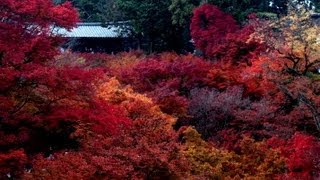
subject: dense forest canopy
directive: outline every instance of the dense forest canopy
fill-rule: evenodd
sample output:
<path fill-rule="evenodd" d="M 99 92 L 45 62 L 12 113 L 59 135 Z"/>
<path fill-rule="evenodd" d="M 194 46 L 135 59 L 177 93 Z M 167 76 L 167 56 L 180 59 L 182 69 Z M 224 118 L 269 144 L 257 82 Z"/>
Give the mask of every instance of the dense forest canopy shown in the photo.
<path fill-rule="evenodd" d="M 146 52 L 172 50 L 180 53 L 192 50 L 191 45 L 189 42 L 191 39 L 189 30 L 190 22 L 192 15 L 192 10 L 196 7 L 204 3 L 214 4 L 224 11 L 231 14 L 240 23 L 247 22 L 247 16 L 252 13 L 256 13 L 261 16 L 266 17 L 278 17 L 287 13 L 287 4 L 291 2 L 291 0 L 174 0 L 152 1 L 147 0 L 143 1 L 137 0 L 72 0 L 73 5 L 78 8 L 82 21 L 87 22 L 102 22 L 125 21 L 130 21 L 133 26 L 138 40 L 143 41 L 145 45 L 142 47 Z M 318 0 L 296 0 L 296 2 L 310 9 L 318 10 L 320 3 Z M 57 4 L 65 2 L 67 0 L 53 0 Z"/>
<path fill-rule="evenodd" d="M 71 2 L 44 0 L 1 0 L 0 6 L 0 179 L 285 179 L 318 179 L 320 175 L 320 60 L 319 25 L 311 20 L 310 3 L 305 1 L 286 3 L 283 9 L 272 10 L 271 6 L 261 1 L 177 1 L 152 1 L 120 0 L 112 1 L 112 10 L 122 13 L 114 15 L 133 22 L 138 38 L 147 39 L 148 52 L 171 50 L 167 52 L 146 54 L 142 51 L 132 51 L 115 54 L 58 52 L 62 40 L 60 36 L 52 32 L 52 26 L 58 26 L 70 30 L 79 22 L 80 16 L 100 20 L 104 15 L 88 12 L 92 10 L 99 11 L 106 7 L 102 1 L 76 1 L 88 6 L 74 8 Z M 202 51 L 202 55 L 182 54 L 177 53 L 185 37 L 176 35 L 177 40 L 169 38 L 184 31 L 193 39 L 195 47 Z M 271 1 L 279 7 L 284 1 Z M 275 13 L 277 18 L 270 18 L 269 13 Z"/>

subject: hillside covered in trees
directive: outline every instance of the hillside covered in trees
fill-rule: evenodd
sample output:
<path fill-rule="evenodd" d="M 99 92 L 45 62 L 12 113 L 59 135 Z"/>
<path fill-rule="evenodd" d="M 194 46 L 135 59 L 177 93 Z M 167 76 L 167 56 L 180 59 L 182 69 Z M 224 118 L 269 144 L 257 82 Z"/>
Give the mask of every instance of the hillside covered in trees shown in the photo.
<path fill-rule="evenodd" d="M 129 21 L 131 26 L 134 28 L 133 34 L 136 39 L 142 43 L 141 48 L 148 53 L 152 52 L 173 51 L 181 53 L 191 52 L 194 48 L 190 42 L 191 38 L 189 28 L 192 15 L 192 10 L 202 4 L 207 3 L 218 6 L 223 11 L 232 15 L 237 22 L 242 25 L 246 23 L 248 14 L 255 13 L 261 17 L 273 18 L 282 16 L 287 14 L 288 8 L 287 3 L 292 0 L 163 0 L 161 1 L 147 0 L 71 0 L 72 4 L 78 9 L 81 21 L 86 22 L 100 22 L 107 23 L 121 21 Z M 320 4 L 318 0 L 293 0 L 297 3 L 306 8 L 318 12 Z M 54 0 L 57 5 L 67 1 L 65 0 Z"/>
<path fill-rule="evenodd" d="M 136 33 L 152 39 L 149 45 L 156 49 L 157 41 L 162 42 L 163 52 L 147 54 L 141 50 L 120 53 L 115 55 L 106 54 L 59 52 L 58 48 L 63 40 L 51 30 L 53 25 L 71 30 L 80 19 L 76 8 L 69 2 L 45 0 L 1 0 L 0 8 L 0 179 L 276 179 L 301 180 L 318 179 L 320 175 L 320 60 L 319 26 L 311 17 L 309 6 L 315 6 L 308 3 L 290 2 L 279 5 L 280 1 L 268 1 L 277 5 L 276 12 L 271 5 L 261 6 L 262 1 L 213 1 L 218 4 L 176 0 L 145 4 L 132 0 L 117 0 L 114 9 L 122 9 L 120 18 L 124 18 L 133 13 L 130 19 L 135 23 Z M 195 47 L 203 54 L 197 56 L 186 52 L 179 55 L 179 48 L 172 49 L 161 33 L 168 35 L 181 34 L 181 29 L 192 37 Z M 161 26 L 162 21 L 152 19 L 164 15 L 170 15 L 169 26 Z M 136 22 L 133 17 L 140 17 L 146 10 L 156 17 L 145 17 Z M 150 26 L 148 31 L 139 27 L 139 23 L 146 23 Z M 275 18 L 266 17 L 264 11 L 276 14 Z M 168 2 L 163 9 L 156 7 Z M 246 8 L 249 14 L 242 14 Z M 233 9 L 228 3 L 234 3 Z M 139 12 L 133 6 L 139 6 Z M 93 5 L 100 3 L 92 1 Z"/>

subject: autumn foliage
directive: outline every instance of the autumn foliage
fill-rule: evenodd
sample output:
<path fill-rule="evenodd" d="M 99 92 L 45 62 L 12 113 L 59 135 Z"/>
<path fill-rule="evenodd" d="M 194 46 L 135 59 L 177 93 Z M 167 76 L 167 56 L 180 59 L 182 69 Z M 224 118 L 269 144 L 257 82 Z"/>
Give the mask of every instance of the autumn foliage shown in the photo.
<path fill-rule="evenodd" d="M 57 47 L 61 41 L 60 37 L 51 32 L 54 26 L 71 29 L 78 20 L 76 10 L 68 3 L 55 6 L 50 0 L 33 0 L 28 2 L 11 0 L 4 0 L 0 4 L 0 179 L 12 178 L 17 179 L 315 179 L 320 177 L 320 158 L 319 76 L 316 69 L 318 64 L 317 53 L 318 47 L 313 35 L 318 31 L 317 26 L 306 26 L 288 28 L 284 24 L 290 18 L 301 23 L 305 21 L 292 13 L 276 22 L 260 20 L 254 15 L 249 15 L 247 24 L 240 25 L 230 16 L 214 6 L 206 4 L 195 9 L 191 25 L 191 34 L 197 48 L 203 52 L 203 57 L 195 56 L 191 54 L 181 55 L 170 52 L 147 55 L 140 51 L 126 52 L 116 54 L 58 53 Z M 289 46 L 297 41 L 296 32 L 302 32 L 297 46 Z"/>
<path fill-rule="evenodd" d="M 259 39 L 256 39 L 250 36 L 255 30 L 255 24 L 254 23 L 257 17 L 254 15 L 250 15 L 249 20 L 252 20 L 251 24 L 245 25 L 244 27 L 240 27 L 231 15 L 227 14 L 223 12 L 216 6 L 205 4 L 195 9 L 193 15 L 190 27 L 191 31 L 191 34 L 197 48 L 203 52 L 205 56 L 211 59 L 222 59 L 225 61 L 229 61 L 234 64 L 238 64 L 243 62 L 250 63 L 250 57 L 262 48 L 263 46 Z"/>
<path fill-rule="evenodd" d="M 129 118 L 123 115 L 121 108 L 99 100 L 93 93 L 99 78 L 104 76 L 102 68 L 89 68 L 85 69 L 79 66 L 72 67 L 67 64 L 60 66 L 56 66 L 54 56 L 58 54 L 57 47 L 62 40 L 54 32 L 52 28 L 57 26 L 71 29 L 79 19 L 76 11 L 69 2 L 56 6 L 50 0 L 20 1 L 6 1 L 0 2 L 0 82 L 0 108 L 0 133 L 2 138 L 0 143 L 1 165 L 0 178 L 18 178 L 27 170 L 33 169 L 32 159 L 41 155 L 42 158 L 50 158 L 54 152 L 66 149 L 78 149 L 91 131 L 104 134 L 114 134 L 120 128 L 130 125 Z"/>

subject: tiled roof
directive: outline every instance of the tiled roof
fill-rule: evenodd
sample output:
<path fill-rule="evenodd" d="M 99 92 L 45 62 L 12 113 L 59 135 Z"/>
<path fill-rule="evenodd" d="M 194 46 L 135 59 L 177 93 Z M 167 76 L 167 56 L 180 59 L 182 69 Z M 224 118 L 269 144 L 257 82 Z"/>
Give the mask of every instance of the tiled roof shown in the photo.
<path fill-rule="evenodd" d="M 79 38 L 83 37 L 90 38 L 111 38 L 122 37 L 126 37 L 130 34 L 124 32 L 124 23 L 110 24 L 105 24 L 93 22 L 90 23 L 79 23 L 78 22 L 77 27 L 73 28 L 70 32 L 65 29 L 61 28 L 55 28 L 55 33 L 59 34 L 65 37 L 69 37 L 74 38 L 72 37 Z"/>

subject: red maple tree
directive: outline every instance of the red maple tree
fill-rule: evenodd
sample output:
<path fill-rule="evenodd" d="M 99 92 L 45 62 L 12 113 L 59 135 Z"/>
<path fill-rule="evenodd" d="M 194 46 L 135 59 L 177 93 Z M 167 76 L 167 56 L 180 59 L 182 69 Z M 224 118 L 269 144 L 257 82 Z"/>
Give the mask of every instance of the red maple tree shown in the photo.
<path fill-rule="evenodd" d="M 79 15 L 69 2 L 56 6 L 51 0 L 33 0 L 29 1 L 11 0 L 3 0 L 0 4 L 0 100 L 0 133 L 1 137 L 0 144 L 0 161 L 5 167 L 1 166 L 0 177 L 10 176 L 17 179 L 24 169 L 33 166 L 27 164 L 29 158 L 36 154 L 40 153 L 47 157 L 55 151 L 68 148 L 78 148 L 81 136 L 80 129 L 85 123 L 93 132 L 110 134 L 116 131 L 117 124 L 127 123 L 129 119 L 124 117 L 121 109 L 98 100 L 94 96 L 93 90 L 96 80 L 103 76 L 103 71 L 97 68 L 81 68 L 76 66 L 72 67 L 67 65 L 61 66 L 56 66 L 54 56 L 58 54 L 58 45 L 62 42 L 60 37 L 54 31 L 55 27 L 70 29 L 75 26 Z"/>

